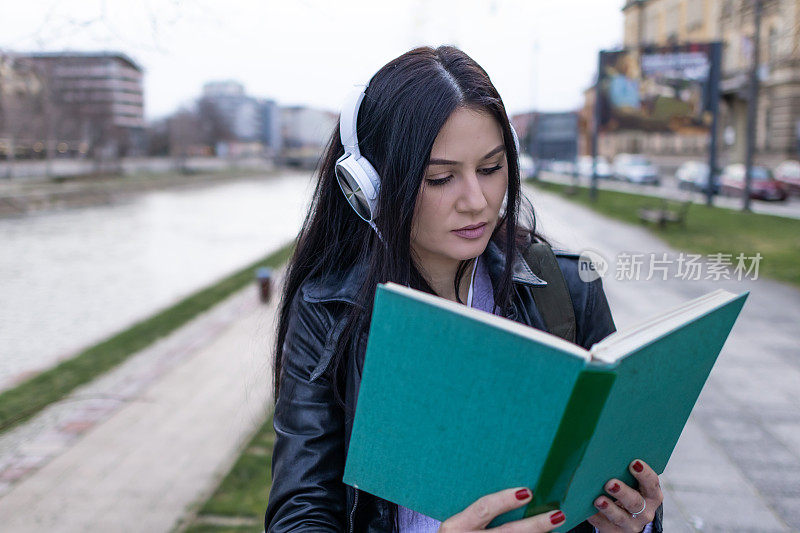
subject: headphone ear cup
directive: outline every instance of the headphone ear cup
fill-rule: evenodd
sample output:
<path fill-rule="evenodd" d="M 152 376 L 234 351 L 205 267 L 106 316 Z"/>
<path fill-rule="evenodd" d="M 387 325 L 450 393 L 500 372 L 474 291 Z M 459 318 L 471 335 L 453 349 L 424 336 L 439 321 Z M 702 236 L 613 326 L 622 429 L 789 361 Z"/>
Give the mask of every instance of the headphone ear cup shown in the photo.
<path fill-rule="evenodd" d="M 515 149 L 517 154 L 517 166 L 519 166 L 520 146 L 520 144 L 518 136 L 513 126 L 509 121 L 509 124 L 511 131 L 513 139 L 515 145 Z"/>
<path fill-rule="evenodd" d="M 375 186 L 377 174 L 372 166 L 363 158 L 356 159 L 352 154 L 346 154 L 336 163 L 335 172 L 337 181 L 347 201 L 356 212 L 358 216 L 368 222 L 374 219 L 377 202 L 377 192 Z"/>
<path fill-rule="evenodd" d="M 362 156 L 355 161 L 365 172 L 369 180 L 369 184 L 372 190 L 367 192 L 370 199 L 376 202 L 380 191 L 381 181 L 377 172 L 368 160 Z"/>
<path fill-rule="evenodd" d="M 520 144 L 518 136 L 513 126 L 509 123 L 510 128 L 517 153 L 519 153 L 520 149 Z"/>

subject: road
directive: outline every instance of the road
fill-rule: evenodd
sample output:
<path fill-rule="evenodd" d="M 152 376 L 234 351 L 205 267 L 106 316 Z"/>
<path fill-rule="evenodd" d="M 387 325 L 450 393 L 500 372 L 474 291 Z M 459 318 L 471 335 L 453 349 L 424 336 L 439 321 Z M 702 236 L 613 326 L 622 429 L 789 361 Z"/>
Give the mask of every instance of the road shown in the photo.
<path fill-rule="evenodd" d="M 638 194 L 677 200 L 691 199 L 696 204 L 706 204 L 706 196 L 701 193 L 679 189 L 675 177 L 662 177 L 661 184 L 657 186 L 632 183 L 606 179 L 598 180 L 598 188 Z M 800 219 L 800 196 L 791 196 L 783 202 L 755 200 L 751 200 L 751 210 L 756 213 L 774 215 Z M 737 210 L 741 210 L 742 204 L 742 198 L 722 196 L 716 195 L 713 201 L 715 206 Z M 540 180 L 564 184 L 573 184 L 575 179 L 570 175 L 545 171 L 540 171 Z M 588 187 L 591 181 L 586 177 L 579 177 L 577 183 Z"/>

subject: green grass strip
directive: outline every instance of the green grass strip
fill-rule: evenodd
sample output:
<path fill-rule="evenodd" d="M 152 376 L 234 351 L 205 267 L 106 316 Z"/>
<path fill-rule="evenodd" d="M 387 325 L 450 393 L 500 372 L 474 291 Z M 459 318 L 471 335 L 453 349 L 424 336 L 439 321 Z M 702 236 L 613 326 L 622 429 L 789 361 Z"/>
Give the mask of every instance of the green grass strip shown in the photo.
<path fill-rule="evenodd" d="M 671 247 L 684 251 L 706 255 L 717 253 L 731 254 L 733 262 L 740 252 L 747 257 L 754 256 L 757 252 L 761 254 L 758 275 L 768 277 L 800 287 L 800 219 L 740 211 L 694 203 L 689 208 L 686 219 L 686 228 L 672 223 L 663 229 L 650 225 L 651 232 L 668 243 Z M 530 180 L 529 184 L 540 190 L 564 194 L 565 198 L 586 206 L 606 216 L 636 225 L 642 225 L 637 212 L 641 207 L 658 207 L 660 199 L 655 197 L 608 190 L 598 190 L 597 201 L 593 203 L 589 197 L 589 188 L 581 186 L 576 187 L 568 194 L 571 186 Z"/>
<path fill-rule="evenodd" d="M 216 533 L 250 531 L 257 533 L 263 531 L 263 520 L 270 488 L 271 470 L 271 458 L 275 437 L 271 415 L 250 441 L 242 454 L 210 498 L 204 504 L 191 524 L 183 532 L 188 533 L 200 533 L 211 532 Z M 223 517 L 253 522 L 257 525 L 217 525 L 213 523 L 213 517 Z"/>
<path fill-rule="evenodd" d="M 256 268 L 264 266 L 276 268 L 287 261 L 294 249 L 294 243 L 289 243 L 273 253 L 230 275 L 211 286 L 194 293 L 168 308 L 95 345 L 88 348 L 74 357 L 59 364 L 0 394 L 0 432 L 6 431 L 28 419 L 49 405 L 62 399 L 75 389 L 115 367 L 132 355 L 185 324 L 198 315 L 254 281 Z"/>

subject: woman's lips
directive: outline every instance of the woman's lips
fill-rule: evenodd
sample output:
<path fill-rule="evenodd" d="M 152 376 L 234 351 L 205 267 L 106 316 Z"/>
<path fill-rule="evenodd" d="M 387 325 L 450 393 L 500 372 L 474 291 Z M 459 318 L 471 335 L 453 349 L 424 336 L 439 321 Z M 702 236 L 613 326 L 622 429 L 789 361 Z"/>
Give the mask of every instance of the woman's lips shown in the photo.
<path fill-rule="evenodd" d="M 453 233 L 461 237 L 468 239 L 475 239 L 480 238 L 484 233 L 487 225 L 486 223 L 482 223 L 478 225 L 468 226 L 464 228 L 456 230 L 452 230 Z"/>

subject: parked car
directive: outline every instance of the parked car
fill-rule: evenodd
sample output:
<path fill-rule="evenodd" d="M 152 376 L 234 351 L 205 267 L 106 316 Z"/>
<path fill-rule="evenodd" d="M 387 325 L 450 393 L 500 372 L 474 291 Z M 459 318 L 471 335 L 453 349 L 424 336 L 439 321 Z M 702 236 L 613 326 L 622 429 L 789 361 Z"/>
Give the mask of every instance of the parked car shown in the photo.
<path fill-rule="evenodd" d="M 775 170 L 775 179 L 782 183 L 788 194 L 800 194 L 800 161 L 795 161 L 787 160 L 778 165 Z"/>
<path fill-rule="evenodd" d="M 761 166 L 752 166 L 752 173 L 750 198 L 754 199 L 782 201 L 787 198 L 787 194 L 782 183 L 774 179 L 773 175 L 768 168 Z M 720 177 L 720 190 L 721 194 L 736 196 L 742 196 L 745 185 L 745 165 L 741 164 L 733 164 L 725 167 Z"/>
<path fill-rule="evenodd" d="M 707 192 L 708 188 L 709 174 L 709 164 L 696 161 L 686 161 L 680 165 L 675 174 L 680 189 L 696 191 Z M 719 183 L 715 183 L 713 189 L 714 194 L 719 193 Z"/>
<path fill-rule="evenodd" d="M 526 154 L 519 154 L 519 164 L 520 176 L 523 180 L 532 178 L 536 177 L 537 173 L 536 162 L 530 155 Z"/>
<path fill-rule="evenodd" d="M 577 163 L 578 167 L 578 174 L 582 177 L 586 177 L 591 178 L 592 172 L 593 158 L 590 156 L 580 156 Z M 597 157 L 596 171 L 598 178 L 605 179 L 610 179 L 612 175 L 611 168 L 606 158 L 602 156 Z"/>
<path fill-rule="evenodd" d="M 614 176 L 618 179 L 641 184 L 660 184 L 660 178 L 658 170 L 656 166 L 648 160 L 646 156 L 639 154 L 624 154 L 619 154 L 614 158 L 613 169 Z"/>

